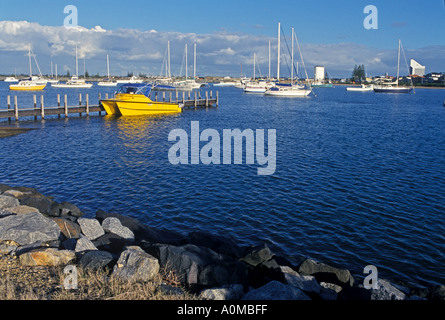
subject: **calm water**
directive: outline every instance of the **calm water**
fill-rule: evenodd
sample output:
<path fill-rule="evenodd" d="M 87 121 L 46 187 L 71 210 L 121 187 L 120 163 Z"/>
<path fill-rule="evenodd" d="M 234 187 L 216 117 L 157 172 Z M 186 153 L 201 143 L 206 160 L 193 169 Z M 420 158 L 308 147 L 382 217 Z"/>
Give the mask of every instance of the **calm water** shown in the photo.
<path fill-rule="evenodd" d="M 346 267 L 360 274 L 368 263 L 377 266 L 381 277 L 400 279 L 420 284 L 445 284 L 445 109 L 442 104 L 445 97 L 445 90 L 417 89 L 415 95 L 399 95 L 347 92 L 344 87 L 315 89 L 318 96 L 307 99 L 289 99 L 247 94 L 236 88 L 219 88 L 221 108 L 185 112 L 175 116 L 125 118 L 101 117 L 58 119 L 20 122 L 20 126 L 39 129 L 23 135 L 0 140 L 0 183 L 35 187 L 45 194 L 54 195 L 58 201 L 70 201 L 76 204 L 88 215 L 93 216 L 98 208 L 135 216 L 151 226 L 175 230 L 185 234 L 194 230 L 202 230 L 234 238 L 246 246 L 266 241 L 279 253 L 291 256 L 307 256 L 330 264 Z M 191 121 L 199 121 L 201 131 L 207 128 L 217 129 L 221 134 L 223 129 L 277 129 L 277 170 L 273 176 L 257 176 L 257 165 L 206 165 L 172 166 L 168 160 L 168 151 L 173 143 L 167 141 L 171 129 L 181 128 L 190 133 Z M 56 92 L 53 88 L 45 92 L 45 105 L 54 105 Z M 21 93 L 18 104 L 31 104 L 33 95 Z M 6 102 L 7 87 L 3 82 L 0 86 L 0 101 Z M 90 103 L 98 92 L 95 88 L 81 92 L 90 92 Z M 73 104 L 78 99 L 74 91 L 69 91 Z M 100 91 L 114 92 L 115 88 Z"/>

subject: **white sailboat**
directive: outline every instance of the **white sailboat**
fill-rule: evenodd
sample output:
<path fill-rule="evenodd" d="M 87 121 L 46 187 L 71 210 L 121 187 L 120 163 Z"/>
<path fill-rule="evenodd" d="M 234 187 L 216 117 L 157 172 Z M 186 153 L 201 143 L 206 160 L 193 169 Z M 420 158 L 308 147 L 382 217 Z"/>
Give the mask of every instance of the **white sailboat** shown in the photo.
<path fill-rule="evenodd" d="M 55 83 L 51 84 L 52 87 L 57 88 L 70 88 L 81 89 L 90 88 L 94 85 L 92 83 L 88 83 L 83 79 L 79 79 L 78 74 L 78 61 L 77 44 L 76 46 L 76 75 L 72 76 L 72 78 L 65 83 Z"/>
<path fill-rule="evenodd" d="M 51 60 L 51 79 L 47 80 L 49 84 L 50 83 L 57 83 L 60 82 L 56 79 L 54 79 L 53 68 L 53 63 Z M 57 73 L 57 65 L 55 66 L 56 68 L 56 75 Z M 57 79 L 57 76 L 56 77 Z"/>
<path fill-rule="evenodd" d="M 29 57 L 29 63 L 30 77 L 27 79 L 20 80 L 17 84 L 11 84 L 9 87 L 10 90 L 15 91 L 38 91 L 42 90 L 46 87 L 47 83 L 46 79 L 45 81 L 41 76 L 33 76 L 32 73 L 31 52 L 31 48 L 30 46 L 28 55 Z M 41 75 L 40 69 L 38 66 L 37 61 L 34 56 L 34 59 L 39 70 L 39 71 Z"/>
<path fill-rule="evenodd" d="M 256 64 L 257 60 L 256 53 L 254 53 L 253 63 L 254 67 L 253 72 L 253 80 L 246 83 L 244 87 L 244 92 L 249 93 L 265 93 L 267 89 L 268 89 L 274 86 L 272 82 L 264 80 L 265 79 L 256 80 Z M 261 73 L 260 76 L 261 78 Z"/>
<path fill-rule="evenodd" d="M 278 83 L 273 87 L 266 90 L 265 94 L 270 96 L 291 97 L 307 97 L 312 91 L 311 87 L 307 88 L 303 85 L 297 84 L 294 80 L 294 39 L 295 35 L 294 32 L 294 28 L 292 28 L 292 50 L 291 54 L 292 58 L 291 69 L 291 80 L 290 84 L 282 84 Z M 279 83 L 280 77 L 280 47 L 281 29 L 281 25 L 279 22 L 278 29 L 278 58 L 277 79 Z M 300 48 L 299 47 L 300 56 L 302 60 L 304 67 L 304 63 Z M 307 71 L 306 76 L 307 78 Z M 298 39 L 297 42 L 298 45 Z"/>
<path fill-rule="evenodd" d="M 98 82 L 97 86 L 103 86 L 110 87 L 117 86 L 118 83 L 110 78 L 109 63 L 109 56 L 107 53 L 107 72 L 108 78 L 102 81 Z"/>
<path fill-rule="evenodd" d="M 369 92 L 374 90 L 374 84 L 370 84 L 368 85 L 362 84 L 362 85 L 358 87 L 359 86 L 347 87 L 346 89 L 347 91 L 358 92 Z"/>
<path fill-rule="evenodd" d="M 174 87 L 179 90 L 188 91 L 192 91 L 192 90 L 201 88 L 204 85 L 196 82 L 196 42 L 194 45 L 194 74 L 193 79 L 188 79 L 188 47 L 186 43 L 185 48 L 185 80 L 175 82 Z"/>
<path fill-rule="evenodd" d="M 410 93 L 414 88 L 413 83 L 411 78 L 411 87 L 404 86 L 400 86 L 399 84 L 400 70 L 400 61 L 401 47 L 403 50 L 402 44 L 400 39 L 399 38 L 398 57 L 397 77 L 394 82 L 383 84 L 382 82 L 381 84 L 374 87 L 374 92 L 379 93 Z M 405 63 L 406 61 L 406 56 L 405 58 Z"/>

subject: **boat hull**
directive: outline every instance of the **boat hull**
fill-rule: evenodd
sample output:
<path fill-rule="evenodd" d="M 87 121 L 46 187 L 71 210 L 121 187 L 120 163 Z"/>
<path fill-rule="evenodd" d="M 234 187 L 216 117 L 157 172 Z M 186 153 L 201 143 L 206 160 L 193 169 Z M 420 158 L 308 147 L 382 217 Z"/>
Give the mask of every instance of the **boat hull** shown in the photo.
<path fill-rule="evenodd" d="M 104 108 L 108 116 L 109 115 L 121 115 L 121 114 L 115 100 L 101 100 L 100 102 Z"/>
<path fill-rule="evenodd" d="M 9 89 L 13 91 L 41 91 L 46 87 L 46 83 L 45 85 L 32 85 L 28 86 L 18 85 L 10 85 Z"/>
<path fill-rule="evenodd" d="M 412 90 L 412 88 L 374 88 L 374 92 L 379 93 L 410 93 Z"/>
<path fill-rule="evenodd" d="M 109 115 L 135 116 L 142 115 L 169 114 L 182 112 L 182 108 L 179 104 L 168 102 L 159 102 L 153 101 L 144 95 L 136 94 L 117 94 L 115 99 L 101 100 L 102 105 Z"/>
<path fill-rule="evenodd" d="M 51 87 L 58 88 L 64 88 L 81 89 L 87 89 L 92 87 L 94 85 L 92 84 L 84 84 L 80 85 L 72 84 L 74 85 L 66 84 L 51 84 Z"/>
<path fill-rule="evenodd" d="M 305 89 L 304 89 L 301 89 L 297 90 L 267 90 L 265 93 L 265 95 L 273 96 L 288 97 L 306 97 L 313 91 Z"/>
<path fill-rule="evenodd" d="M 159 102 L 145 102 L 123 101 L 117 101 L 116 103 L 118 108 L 120 112 L 123 116 L 135 116 L 144 115 L 167 114 L 178 113 L 182 112 L 182 108 L 178 104 Z"/>

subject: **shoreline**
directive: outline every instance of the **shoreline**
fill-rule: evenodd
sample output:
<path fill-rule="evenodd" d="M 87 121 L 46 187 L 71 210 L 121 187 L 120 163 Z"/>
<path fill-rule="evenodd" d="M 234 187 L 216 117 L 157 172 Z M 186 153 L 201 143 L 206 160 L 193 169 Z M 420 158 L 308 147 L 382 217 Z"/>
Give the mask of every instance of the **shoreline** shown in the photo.
<path fill-rule="evenodd" d="M 374 289 L 366 289 L 363 275 L 354 275 L 346 268 L 339 268 L 308 258 L 296 263 L 289 258 L 277 255 L 264 243 L 243 247 L 231 239 L 203 232 L 191 232 L 187 235 L 163 229 L 156 229 L 144 224 L 133 218 L 117 213 L 109 213 L 99 210 L 94 218 L 85 218 L 77 205 L 67 202 L 58 202 L 32 188 L 11 186 L 0 184 L 0 271 L 3 277 L 7 276 L 29 279 L 29 273 L 35 273 L 34 280 L 41 286 L 45 286 L 39 277 L 43 277 L 57 289 L 46 288 L 48 292 L 54 291 L 63 292 L 62 286 L 53 279 L 48 281 L 48 272 L 54 268 L 61 268 L 71 265 L 90 270 L 107 270 L 107 276 L 116 277 L 132 282 L 153 283 L 162 274 L 173 278 L 175 283 L 191 294 L 187 299 L 214 300 L 405 300 L 445 300 L 445 286 L 402 286 L 398 280 L 377 279 Z M 181 290 L 169 286 L 169 290 Z M 14 275 L 12 270 L 18 270 L 18 274 Z"/>
<path fill-rule="evenodd" d="M 30 128 L 21 128 L 5 127 L 1 127 L 0 125 L 0 138 L 12 137 L 13 136 L 29 132 L 30 131 L 36 129 Z"/>

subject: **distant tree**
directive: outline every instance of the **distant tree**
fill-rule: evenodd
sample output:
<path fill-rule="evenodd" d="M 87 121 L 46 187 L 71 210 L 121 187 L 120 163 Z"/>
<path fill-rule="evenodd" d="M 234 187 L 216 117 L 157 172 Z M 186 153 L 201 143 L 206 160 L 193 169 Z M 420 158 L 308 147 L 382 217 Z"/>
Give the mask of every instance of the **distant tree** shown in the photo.
<path fill-rule="evenodd" d="M 355 65 L 352 75 L 351 81 L 352 80 L 356 82 L 361 82 L 365 80 L 366 78 L 365 66 L 363 64 L 361 65 Z"/>
<path fill-rule="evenodd" d="M 89 78 L 89 74 L 87 70 L 85 72 L 85 78 Z"/>
<path fill-rule="evenodd" d="M 67 74 L 66 75 L 68 78 L 71 77 L 70 72 L 71 71 L 67 70 Z"/>
<path fill-rule="evenodd" d="M 127 73 L 127 77 L 133 77 L 133 72 L 129 71 Z"/>

